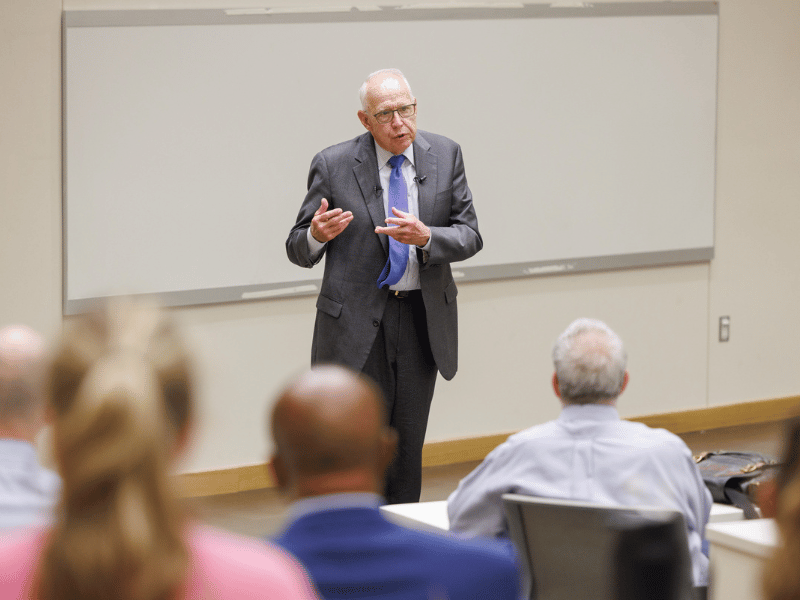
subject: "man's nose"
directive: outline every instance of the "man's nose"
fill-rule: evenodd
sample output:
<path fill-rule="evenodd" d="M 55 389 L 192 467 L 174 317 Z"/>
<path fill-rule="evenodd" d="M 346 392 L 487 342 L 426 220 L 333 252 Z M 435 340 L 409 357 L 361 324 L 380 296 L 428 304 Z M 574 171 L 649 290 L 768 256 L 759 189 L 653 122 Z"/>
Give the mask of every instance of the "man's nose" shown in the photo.
<path fill-rule="evenodd" d="M 403 119 L 400 116 L 398 111 L 394 111 L 393 113 L 392 120 L 391 122 L 393 127 L 399 127 L 403 125 L 404 123 Z"/>

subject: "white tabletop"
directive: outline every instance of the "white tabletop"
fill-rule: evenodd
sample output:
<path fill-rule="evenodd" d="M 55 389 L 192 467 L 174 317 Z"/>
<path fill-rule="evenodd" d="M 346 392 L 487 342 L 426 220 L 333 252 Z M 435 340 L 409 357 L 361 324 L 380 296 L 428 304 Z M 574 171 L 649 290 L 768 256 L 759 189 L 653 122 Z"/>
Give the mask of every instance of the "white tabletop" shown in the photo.
<path fill-rule="evenodd" d="M 760 558 L 765 558 L 771 554 L 777 542 L 777 530 L 773 519 L 755 519 L 751 520 L 712 523 L 706 527 L 706 536 L 712 546 L 712 557 L 715 547 L 721 547 L 726 548 Z"/>
<path fill-rule="evenodd" d="M 449 521 L 446 501 L 427 502 L 387 505 L 381 506 L 381 510 L 386 518 L 398 524 L 412 528 L 440 532 L 449 532 Z"/>
<path fill-rule="evenodd" d="M 765 562 L 772 553 L 777 542 L 777 531 L 773 519 L 756 519 L 708 524 L 705 535 L 710 543 L 710 565 L 709 600 L 759 600 L 763 598 L 762 581 Z"/>
<path fill-rule="evenodd" d="M 392 521 L 404 526 L 431 531 L 449 531 L 449 521 L 446 501 L 433 501 L 427 502 L 387 505 L 381 507 L 383 514 Z M 731 505 L 714 503 L 712 507 L 709 522 L 718 523 L 744 520 L 743 510 Z"/>

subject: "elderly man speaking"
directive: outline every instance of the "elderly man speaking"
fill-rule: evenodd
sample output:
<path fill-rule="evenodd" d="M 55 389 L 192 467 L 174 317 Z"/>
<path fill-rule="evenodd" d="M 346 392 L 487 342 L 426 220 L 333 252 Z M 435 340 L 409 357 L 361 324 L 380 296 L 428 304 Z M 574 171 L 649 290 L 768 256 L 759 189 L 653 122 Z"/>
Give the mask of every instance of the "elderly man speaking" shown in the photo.
<path fill-rule="evenodd" d="M 502 494 L 512 493 L 613 505 L 660 507 L 680 511 L 685 518 L 695 586 L 706 586 L 708 578 L 708 558 L 703 552 L 705 527 L 709 517 L 712 500 L 687 447 L 681 439 L 667 431 L 620 419 L 616 409 L 617 398 L 627 386 L 626 353 L 620 338 L 603 322 L 578 318 L 560 335 L 553 348 L 553 388 L 563 407 L 557 420 L 535 426 L 511 436 L 462 481 L 447 501 L 451 530 L 467 534 L 500 537 L 508 536 L 503 510 Z"/>
<path fill-rule="evenodd" d="M 307 193 L 286 243 L 289 260 L 308 269 L 327 257 L 317 307 L 311 363 L 337 363 L 366 374 L 378 383 L 385 399 L 391 426 L 399 433 L 398 450 L 387 478 L 385 494 L 388 503 L 417 502 L 421 489 L 421 455 L 437 373 L 450 381 L 457 371 L 457 290 L 449 264 L 471 257 L 483 247 L 459 144 L 443 136 L 417 130 L 417 101 L 401 71 L 390 69 L 371 73 L 360 89 L 359 121 L 367 131 L 355 138 L 320 151 L 311 161 Z"/>

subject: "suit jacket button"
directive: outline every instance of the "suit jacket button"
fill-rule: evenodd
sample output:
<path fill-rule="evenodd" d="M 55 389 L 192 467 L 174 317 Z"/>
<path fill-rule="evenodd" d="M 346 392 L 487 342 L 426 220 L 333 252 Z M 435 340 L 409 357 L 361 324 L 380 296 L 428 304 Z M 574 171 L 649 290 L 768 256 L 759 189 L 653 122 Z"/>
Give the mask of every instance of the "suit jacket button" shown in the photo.
<path fill-rule="evenodd" d="M 377 327 L 380 325 L 380 321 L 376 319 L 374 321 L 373 319 L 373 324 L 376 328 Z"/>

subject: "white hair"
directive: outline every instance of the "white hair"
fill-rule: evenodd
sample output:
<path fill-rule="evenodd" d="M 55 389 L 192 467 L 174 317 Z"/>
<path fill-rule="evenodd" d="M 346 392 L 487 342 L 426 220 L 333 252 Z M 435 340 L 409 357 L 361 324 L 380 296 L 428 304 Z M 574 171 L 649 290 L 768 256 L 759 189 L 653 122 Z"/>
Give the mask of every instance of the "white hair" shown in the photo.
<path fill-rule="evenodd" d="M 588 404 L 616 398 L 621 393 L 625 379 L 627 355 L 620 337 L 604 323 L 598 320 L 583 318 L 576 320 L 559 336 L 554 345 L 552 356 L 562 400 L 569 404 Z"/>
<path fill-rule="evenodd" d="M 393 68 L 388 68 L 375 71 L 366 78 L 359 89 L 359 97 L 362 108 L 364 112 L 368 112 L 367 99 L 367 88 L 369 81 L 379 74 L 390 73 L 399 76 L 404 82 L 411 96 L 413 97 L 410 86 L 407 79 L 399 69 Z"/>

